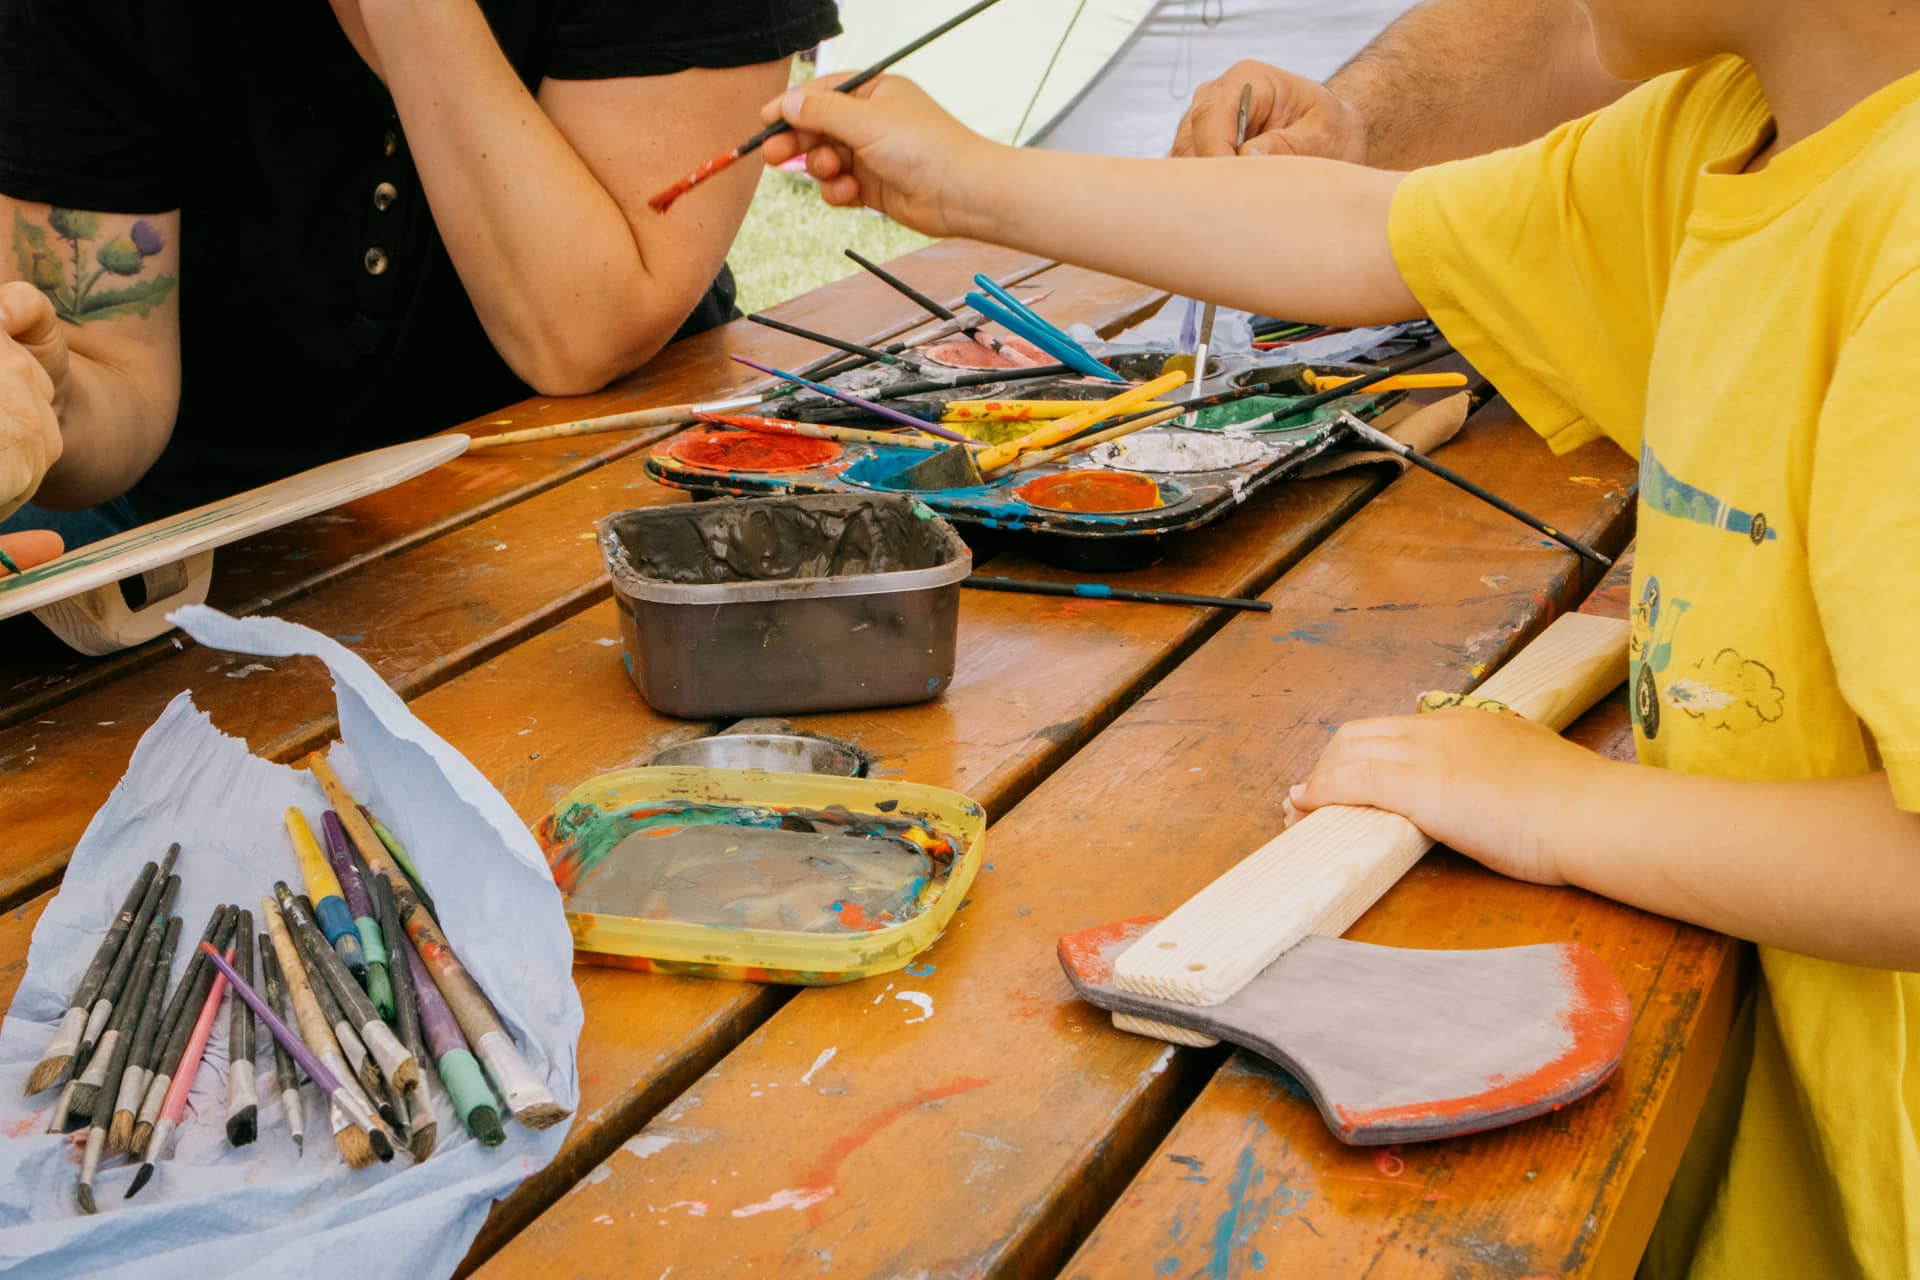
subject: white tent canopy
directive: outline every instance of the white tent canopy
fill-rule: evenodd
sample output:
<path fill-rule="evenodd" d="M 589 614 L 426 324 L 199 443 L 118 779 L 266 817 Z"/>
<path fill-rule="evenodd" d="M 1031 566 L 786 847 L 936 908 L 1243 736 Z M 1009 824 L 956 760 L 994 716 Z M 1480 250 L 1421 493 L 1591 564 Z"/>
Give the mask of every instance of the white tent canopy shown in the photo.
<path fill-rule="evenodd" d="M 896 70 L 914 78 L 971 127 L 990 137 L 1065 150 L 1141 156 L 1164 154 L 1194 89 L 1242 58 L 1259 59 L 1317 79 L 1326 77 L 1411 4 L 1410 0 L 1006 0 L 901 64 Z M 848 71 L 868 64 L 963 8 L 970 0 L 839 0 L 844 35 L 823 49 L 822 68 Z"/>

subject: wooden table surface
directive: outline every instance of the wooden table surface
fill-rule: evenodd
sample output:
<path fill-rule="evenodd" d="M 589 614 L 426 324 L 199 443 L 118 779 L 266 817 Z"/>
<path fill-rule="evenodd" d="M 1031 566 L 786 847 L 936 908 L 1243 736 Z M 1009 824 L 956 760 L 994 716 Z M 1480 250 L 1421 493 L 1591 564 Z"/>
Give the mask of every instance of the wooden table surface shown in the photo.
<path fill-rule="evenodd" d="M 797 725 L 854 742 L 875 757 L 874 773 L 966 791 L 991 815 L 986 867 L 947 933 L 907 971 L 846 987 L 796 990 L 582 967 L 581 1105 L 559 1158 L 496 1206 L 462 1270 L 497 1276 L 921 1275 L 1254 1275 L 1629 1276 L 1725 1042 L 1738 973 L 1726 940 L 1581 894 L 1508 882 L 1443 851 L 1429 857 L 1356 926 L 1352 936 L 1413 946 L 1474 947 L 1577 938 L 1593 947 L 1629 987 L 1636 1019 L 1624 1068 L 1597 1095 L 1558 1114 L 1473 1139 L 1374 1152 L 1340 1148 L 1286 1078 L 1248 1054 L 1180 1049 L 1121 1033 L 1073 997 L 1052 953 L 1060 933 L 1174 907 L 1278 830 L 1283 792 L 1345 718 L 1403 710 L 1425 688 L 1466 688 L 1594 585 L 1565 550 L 1418 471 L 1393 481 L 1379 469 L 1272 487 L 1126 584 L 1270 599 L 1272 615 L 963 592 L 957 677 L 942 700 L 918 707 L 805 717 Z M 610 510 L 685 500 L 645 478 L 640 452 L 658 433 L 586 437 L 470 455 L 400 487 L 220 552 L 211 603 L 288 617 L 350 644 L 532 821 L 579 781 L 724 725 L 673 720 L 650 711 L 626 679 L 592 523 Z M 0 991 L 17 986 L 32 929 L 80 833 L 160 708 L 181 690 L 263 756 L 286 760 L 334 736 L 331 687 L 317 664 L 226 656 L 172 636 L 110 659 L 77 659 L 22 620 L 0 631 Z M 1634 465 L 1604 443 L 1555 459 L 1498 400 L 1444 449 L 1447 462 L 1563 528 L 1611 550 L 1629 538 Z M 517 405 L 474 426 L 497 431 L 721 394 L 748 383 L 732 352 L 791 367 L 818 353 L 797 338 L 742 323 L 673 346 L 642 375 L 595 397 Z M 1115 331 L 1158 302 L 1138 285 L 953 241 L 896 264 L 921 289 L 956 303 L 973 271 L 1031 272 L 1051 318 Z M 923 318 L 888 289 L 857 276 L 775 309 L 789 321 L 871 341 L 898 336 Z M 1627 720 L 1618 698 L 1575 729 L 1594 746 L 1620 750 Z M 997 555 L 992 570 L 1019 577 L 1070 577 L 1018 554 Z"/>

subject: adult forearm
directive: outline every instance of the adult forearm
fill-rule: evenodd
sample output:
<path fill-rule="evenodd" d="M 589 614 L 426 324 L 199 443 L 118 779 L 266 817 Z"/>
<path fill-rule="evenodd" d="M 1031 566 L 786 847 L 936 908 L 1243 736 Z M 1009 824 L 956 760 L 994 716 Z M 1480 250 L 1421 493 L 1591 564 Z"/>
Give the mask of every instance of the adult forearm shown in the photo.
<path fill-rule="evenodd" d="M 155 386 L 122 370 L 76 353 L 70 359 L 68 382 L 60 414 L 62 455 L 47 474 L 34 500 L 53 509 L 80 509 L 119 497 L 134 486 L 157 459 L 171 436 L 178 405 L 178 383 Z"/>
<path fill-rule="evenodd" d="M 960 218 L 965 234 L 1247 310 L 1338 324 L 1364 324 L 1413 318 L 1422 313 L 1392 259 L 1387 234 L 1388 212 L 1401 175 L 1318 158 L 1279 157 L 1255 166 L 1226 159 L 1124 159 L 997 147 L 973 168 L 981 175 Z"/>
<path fill-rule="evenodd" d="M 1383 168 L 1410 169 L 1530 141 L 1558 125 L 1609 103 L 1632 86 L 1611 76 L 1599 63 L 1586 14 L 1571 0 L 1427 0 L 1401 17 L 1328 81 L 1328 87 L 1358 115 L 1364 130 L 1367 162 Z"/>
<path fill-rule="evenodd" d="M 1557 799 L 1551 828 L 1555 862 L 1570 882 L 1597 893 L 1760 943 L 1828 959 L 1890 969 L 1920 969 L 1920 816 L 1897 809 L 1884 774 L 1816 781 L 1760 782 L 1694 776 L 1634 765 L 1610 765 L 1568 805 Z"/>
<path fill-rule="evenodd" d="M 361 13 L 407 137 L 438 230 L 491 342 L 516 373 L 544 394 L 590 391 L 644 362 L 670 338 L 693 301 L 657 285 L 626 215 L 517 77 L 473 0 L 362 0 Z"/>

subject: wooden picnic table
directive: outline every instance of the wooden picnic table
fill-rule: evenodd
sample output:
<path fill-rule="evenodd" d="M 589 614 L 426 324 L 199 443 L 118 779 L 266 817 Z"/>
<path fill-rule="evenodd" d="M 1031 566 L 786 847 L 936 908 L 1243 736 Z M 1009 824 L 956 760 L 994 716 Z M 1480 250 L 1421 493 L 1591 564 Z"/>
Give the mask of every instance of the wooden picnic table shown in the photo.
<path fill-rule="evenodd" d="M 1560 1113 L 1472 1139 L 1377 1152 L 1340 1148 L 1288 1080 L 1247 1054 L 1182 1049 L 1123 1034 L 1073 997 L 1052 953 L 1059 934 L 1174 907 L 1279 829 L 1281 796 L 1345 718 L 1403 710 L 1425 688 L 1466 688 L 1594 586 L 1573 555 L 1417 470 L 1396 480 L 1377 469 L 1273 486 L 1125 580 L 1130 585 L 1271 599 L 1272 615 L 963 592 L 957 677 L 944 698 L 918 707 L 804 717 L 794 722 L 871 752 L 875 773 L 966 791 L 990 814 L 986 867 L 945 936 L 906 971 L 845 987 L 797 990 L 582 967 L 581 1105 L 559 1158 L 496 1206 L 462 1270 L 487 1275 L 1250 1275 L 1271 1265 L 1297 1275 L 1620 1276 L 1631 1274 L 1717 1061 L 1734 1008 L 1736 952 L 1725 939 L 1581 894 L 1512 883 L 1437 851 L 1358 924 L 1353 936 L 1414 946 L 1476 947 L 1573 938 L 1591 944 L 1630 990 L 1636 1021 L 1624 1067 L 1598 1094 Z M 645 477 L 642 451 L 660 432 L 577 438 L 466 456 L 404 485 L 218 553 L 212 603 L 291 618 L 351 645 L 532 822 L 578 782 L 724 725 L 673 720 L 651 711 L 627 682 L 592 523 L 610 510 L 686 500 Z M 10 999 L 33 927 L 78 837 L 158 711 L 181 690 L 262 755 L 287 761 L 334 736 L 332 691 L 317 664 L 226 656 L 172 636 L 107 660 L 78 658 L 10 623 L 0 673 L 0 978 Z M 1444 449 L 1449 464 L 1606 550 L 1629 540 L 1634 465 L 1604 443 L 1555 459 L 1498 400 Z M 593 398 L 521 403 L 472 426 L 481 433 L 722 394 L 750 382 L 731 352 L 790 367 L 816 354 L 797 338 L 742 323 L 677 344 L 640 375 Z M 952 241 L 903 259 L 896 269 L 930 294 L 957 302 L 973 272 L 1030 273 L 1051 317 L 1114 332 L 1160 300 L 1139 285 Z M 853 277 L 775 309 L 787 320 L 874 342 L 909 332 L 923 317 L 869 278 Z M 1618 698 L 1575 728 L 1596 747 L 1631 749 Z M 990 561 L 1010 577 L 1069 577 L 1015 552 Z"/>

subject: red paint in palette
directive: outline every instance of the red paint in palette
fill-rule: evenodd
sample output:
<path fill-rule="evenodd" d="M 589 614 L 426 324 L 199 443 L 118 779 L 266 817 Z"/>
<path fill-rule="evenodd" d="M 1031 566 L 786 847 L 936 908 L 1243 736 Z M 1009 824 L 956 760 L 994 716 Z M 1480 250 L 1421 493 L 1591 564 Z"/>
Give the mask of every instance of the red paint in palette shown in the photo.
<path fill-rule="evenodd" d="M 808 437 L 731 431 L 686 434 L 671 441 L 663 452 L 685 465 L 721 472 L 784 473 L 805 470 L 835 459 L 841 447 L 833 441 Z"/>

